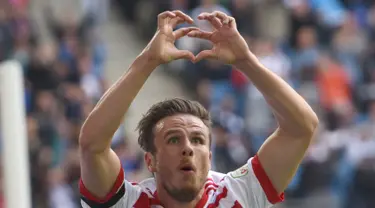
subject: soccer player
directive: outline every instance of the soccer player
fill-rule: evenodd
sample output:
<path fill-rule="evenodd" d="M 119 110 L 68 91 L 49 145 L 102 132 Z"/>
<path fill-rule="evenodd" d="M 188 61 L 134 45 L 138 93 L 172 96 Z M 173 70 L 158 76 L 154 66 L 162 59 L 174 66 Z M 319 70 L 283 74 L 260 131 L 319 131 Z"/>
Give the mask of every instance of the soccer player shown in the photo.
<path fill-rule="evenodd" d="M 192 27 L 173 30 L 176 25 L 186 22 L 192 24 L 194 20 L 180 11 L 167 11 L 158 15 L 158 28 L 154 37 L 133 63 L 128 71 L 108 90 L 88 117 L 82 128 L 79 140 L 81 160 L 81 179 L 80 186 L 82 207 L 146 208 L 151 207 L 178 208 L 204 207 L 208 208 L 219 207 L 246 207 L 259 208 L 268 207 L 283 200 L 283 193 L 302 159 L 318 124 L 318 118 L 310 107 L 287 83 L 260 64 L 256 57 L 250 51 L 247 44 L 237 30 L 235 19 L 221 12 L 203 13 L 198 17 L 199 21 L 208 21 L 215 29 L 212 33 Z M 211 141 L 210 120 L 207 110 L 195 102 L 182 99 L 171 99 L 153 105 L 139 123 L 139 144 L 146 152 L 144 157 L 148 170 L 155 176 L 138 184 L 126 182 L 119 158 L 110 148 L 111 140 L 129 106 L 149 76 L 157 66 L 182 58 L 197 62 L 203 59 L 217 59 L 227 64 L 231 64 L 242 71 L 263 94 L 273 111 L 278 122 L 278 128 L 266 141 L 255 156 L 251 158 L 239 169 L 229 173 L 218 173 L 210 170 L 211 155 L 210 146 Z M 187 35 L 191 37 L 206 39 L 213 43 L 213 50 L 205 50 L 194 56 L 191 52 L 178 50 L 174 45 L 175 40 Z"/>

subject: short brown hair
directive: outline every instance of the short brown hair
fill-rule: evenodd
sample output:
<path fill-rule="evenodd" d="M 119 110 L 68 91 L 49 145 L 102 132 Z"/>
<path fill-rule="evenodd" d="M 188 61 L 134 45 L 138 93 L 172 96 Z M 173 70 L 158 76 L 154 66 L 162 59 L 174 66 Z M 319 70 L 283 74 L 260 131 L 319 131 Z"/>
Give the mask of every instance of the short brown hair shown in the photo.
<path fill-rule="evenodd" d="M 157 123 L 161 120 L 166 117 L 171 116 L 178 114 L 187 114 L 195 116 L 201 119 L 208 128 L 211 124 L 210 116 L 209 112 L 198 102 L 179 98 L 173 98 L 154 104 L 143 117 L 138 124 L 137 130 L 139 131 L 138 143 L 144 151 L 154 153 L 156 152 L 156 148 L 154 142 L 154 128 Z M 210 137 L 210 144 L 211 142 L 211 135 Z"/>

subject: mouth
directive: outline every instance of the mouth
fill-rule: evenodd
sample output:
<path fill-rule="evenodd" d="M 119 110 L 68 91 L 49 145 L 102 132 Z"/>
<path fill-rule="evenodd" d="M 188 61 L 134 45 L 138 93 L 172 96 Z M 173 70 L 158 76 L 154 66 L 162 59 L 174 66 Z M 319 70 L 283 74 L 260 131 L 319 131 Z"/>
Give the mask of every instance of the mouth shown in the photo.
<path fill-rule="evenodd" d="M 196 169 L 195 168 L 193 165 L 189 164 L 183 164 L 185 165 L 181 165 L 179 169 L 181 169 L 179 170 L 185 173 L 194 173 Z"/>

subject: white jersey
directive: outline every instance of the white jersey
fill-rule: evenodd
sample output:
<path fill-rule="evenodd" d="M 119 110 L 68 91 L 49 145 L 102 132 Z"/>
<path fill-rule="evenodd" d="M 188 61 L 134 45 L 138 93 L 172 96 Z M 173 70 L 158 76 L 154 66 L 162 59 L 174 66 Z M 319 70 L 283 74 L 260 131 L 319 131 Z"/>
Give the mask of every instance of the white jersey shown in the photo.
<path fill-rule="evenodd" d="M 227 174 L 210 171 L 204 187 L 204 193 L 201 199 L 196 206 L 196 208 L 214 208 L 218 207 L 223 208 L 267 208 L 279 202 L 283 201 L 283 194 L 279 195 L 272 185 L 256 156 L 248 160 L 247 164 L 236 170 Z M 147 179 L 139 183 L 131 183 L 125 180 L 123 170 L 121 170 L 117 178 L 117 180 L 112 190 L 106 198 L 99 200 L 90 194 L 81 181 L 80 186 L 82 208 L 112 207 L 110 208 L 162 208 L 158 199 L 155 180 L 153 178 Z"/>

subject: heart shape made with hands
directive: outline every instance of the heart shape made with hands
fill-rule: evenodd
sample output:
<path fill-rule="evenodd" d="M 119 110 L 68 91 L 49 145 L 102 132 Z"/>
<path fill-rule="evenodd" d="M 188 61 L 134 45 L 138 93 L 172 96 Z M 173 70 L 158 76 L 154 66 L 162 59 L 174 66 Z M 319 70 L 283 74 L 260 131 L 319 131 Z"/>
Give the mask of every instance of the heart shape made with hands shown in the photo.
<path fill-rule="evenodd" d="M 158 30 L 148 47 L 161 63 L 168 63 L 173 60 L 182 59 L 188 59 L 195 63 L 200 61 L 203 59 L 216 59 L 228 64 L 232 64 L 244 58 L 249 50 L 246 42 L 240 34 L 237 29 L 236 23 L 234 18 L 229 16 L 222 12 L 218 11 L 210 13 L 202 13 L 198 16 L 198 20 L 204 20 L 209 22 L 212 26 L 214 30 L 209 32 L 208 31 L 204 31 L 197 27 L 186 27 L 175 30 L 173 29 L 178 25 L 184 23 L 193 24 L 194 22 L 192 18 L 180 11 L 167 11 L 158 15 Z M 178 50 L 173 43 L 177 40 L 185 36 L 203 39 L 210 41 L 213 46 L 211 50 L 204 50 L 195 55 L 191 52 L 187 50 Z"/>

